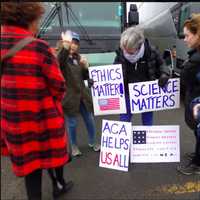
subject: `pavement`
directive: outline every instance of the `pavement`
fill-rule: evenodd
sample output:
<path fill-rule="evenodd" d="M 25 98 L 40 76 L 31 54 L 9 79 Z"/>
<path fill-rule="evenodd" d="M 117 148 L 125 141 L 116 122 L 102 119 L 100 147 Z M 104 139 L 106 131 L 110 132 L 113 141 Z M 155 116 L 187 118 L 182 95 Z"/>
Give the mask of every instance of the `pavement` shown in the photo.
<path fill-rule="evenodd" d="M 99 167 L 99 153 L 92 151 L 87 144 L 87 133 L 82 120 L 79 116 L 79 124 L 77 134 L 78 143 L 83 155 L 79 157 L 73 158 L 69 164 L 65 166 L 65 179 L 74 181 L 74 188 L 58 199 L 63 200 L 129 200 L 200 200 L 200 175 L 195 175 L 187 176 L 180 174 L 176 171 L 176 166 L 180 163 L 151 163 L 147 164 L 141 163 L 136 164 L 130 163 L 128 172 L 124 172 L 116 170 Z M 180 125 L 180 135 L 181 161 L 183 161 L 183 155 L 188 152 L 193 152 L 195 142 L 193 133 L 186 125 L 184 121 L 184 111 L 182 104 L 180 109 L 161 111 L 154 112 L 154 125 Z M 24 185 L 24 179 L 16 177 L 12 172 L 9 158 L 1 157 L 1 200 L 26 200 L 26 195 Z M 51 183 L 46 171 L 44 169 L 43 176 L 43 183 L 42 188 L 44 200 L 53 200 Z M 108 116 L 99 116 L 95 117 L 97 129 L 97 138 L 100 143 L 101 131 L 102 119 L 118 120 L 119 115 L 110 115 Z M 141 125 L 140 118 L 140 114 L 134 115 L 133 125 Z"/>

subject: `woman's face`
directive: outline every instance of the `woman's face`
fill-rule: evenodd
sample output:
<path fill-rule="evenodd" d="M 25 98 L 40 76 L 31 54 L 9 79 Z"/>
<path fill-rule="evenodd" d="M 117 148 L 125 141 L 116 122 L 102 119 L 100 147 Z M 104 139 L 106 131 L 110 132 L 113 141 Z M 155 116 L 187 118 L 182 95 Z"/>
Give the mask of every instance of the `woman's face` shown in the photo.
<path fill-rule="evenodd" d="M 78 53 L 79 49 L 79 42 L 72 40 L 70 47 L 70 54 Z"/>
<path fill-rule="evenodd" d="M 125 52 L 132 55 L 136 54 L 138 51 L 138 49 L 134 48 L 126 48 L 124 47 Z"/>
<path fill-rule="evenodd" d="M 194 34 L 190 32 L 190 30 L 186 27 L 184 27 L 183 32 L 184 32 L 184 36 L 185 36 L 184 40 L 189 48 L 195 48 L 199 46 L 199 40 L 200 42 L 199 38 L 200 39 L 198 35 L 199 34 Z"/>

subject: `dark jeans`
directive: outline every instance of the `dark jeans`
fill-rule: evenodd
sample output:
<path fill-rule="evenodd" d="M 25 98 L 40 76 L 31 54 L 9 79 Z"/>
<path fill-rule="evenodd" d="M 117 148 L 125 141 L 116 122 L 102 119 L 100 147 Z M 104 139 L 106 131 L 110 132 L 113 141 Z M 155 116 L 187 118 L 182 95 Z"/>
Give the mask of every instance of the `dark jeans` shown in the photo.
<path fill-rule="evenodd" d="M 195 157 L 193 158 L 192 163 L 196 164 L 196 165 L 200 166 L 200 133 L 199 135 L 196 129 L 194 132 L 196 139 L 195 153 Z"/>
<path fill-rule="evenodd" d="M 120 114 L 120 121 L 132 122 L 131 121 L 131 119 L 133 114 L 131 113 L 130 102 L 128 95 L 126 95 L 125 98 L 126 102 L 126 106 L 127 112 L 126 114 Z M 144 125 L 152 126 L 153 124 L 153 112 L 145 112 L 141 114 L 142 122 L 143 126 Z"/>

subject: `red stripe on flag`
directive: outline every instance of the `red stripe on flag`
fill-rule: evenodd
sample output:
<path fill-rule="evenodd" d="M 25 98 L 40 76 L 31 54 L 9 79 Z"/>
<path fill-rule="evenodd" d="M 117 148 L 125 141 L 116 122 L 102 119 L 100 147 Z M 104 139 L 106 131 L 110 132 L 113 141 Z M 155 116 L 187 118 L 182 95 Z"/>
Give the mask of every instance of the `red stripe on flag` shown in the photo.
<path fill-rule="evenodd" d="M 100 110 L 102 111 L 109 110 L 116 110 L 120 109 L 119 98 L 109 98 L 107 99 L 99 99 L 98 101 Z"/>

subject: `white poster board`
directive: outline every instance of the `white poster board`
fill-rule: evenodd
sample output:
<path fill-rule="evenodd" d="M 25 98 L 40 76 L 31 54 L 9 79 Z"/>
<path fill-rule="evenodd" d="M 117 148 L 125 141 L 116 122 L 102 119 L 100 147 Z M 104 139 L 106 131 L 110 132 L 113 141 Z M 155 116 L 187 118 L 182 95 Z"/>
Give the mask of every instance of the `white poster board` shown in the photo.
<path fill-rule="evenodd" d="M 158 86 L 158 80 L 153 81 L 143 82 L 133 83 L 129 84 L 130 105 L 131 109 L 131 113 L 140 113 L 145 112 L 162 110 L 179 108 L 180 106 L 180 78 L 174 78 L 168 80 L 168 85 L 167 83 L 166 87 L 162 88 Z"/>
<path fill-rule="evenodd" d="M 107 120 L 102 120 L 102 128 L 101 145 L 101 149 L 99 162 L 99 166 L 101 167 L 119 170 L 124 171 L 128 171 L 129 160 L 130 148 L 130 142 L 132 130 L 132 126 L 130 122 L 123 122 Z"/>
<path fill-rule="evenodd" d="M 151 163 L 172 162 L 180 162 L 180 145 L 179 130 L 179 126 L 133 126 L 132 128 L 131 143 L 130 159 L 131 163 Z"/>
<path fill-rule="evenodd" d="M 126 113 L 126 106 L 125 101 L 124 86 L 122 68 L 121 64 L 119 64 L 115 65 L 93 66 L 89 67 L 89 76 L 94 82 L 93 86 L 91 87 L 91 91 L 93 102 L 94 111 L 94 115 L 100 115 L 115 114 Z"/>

